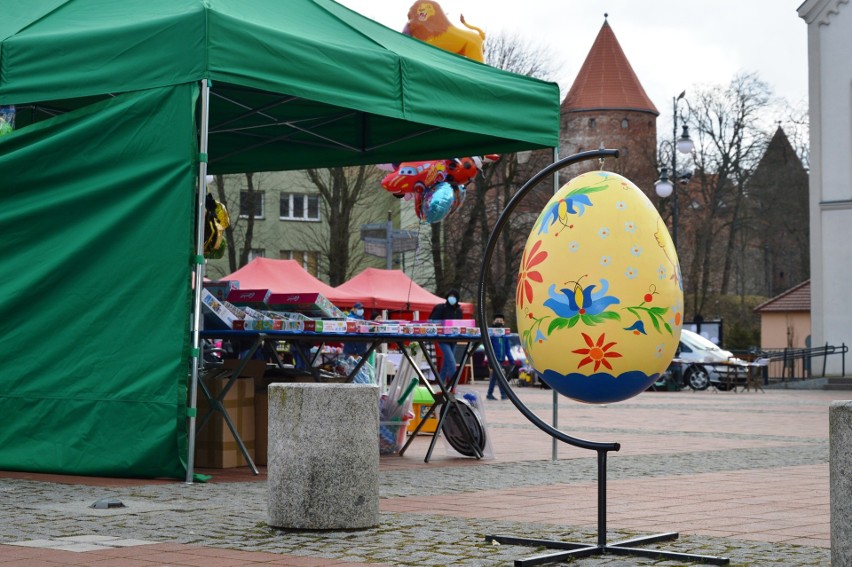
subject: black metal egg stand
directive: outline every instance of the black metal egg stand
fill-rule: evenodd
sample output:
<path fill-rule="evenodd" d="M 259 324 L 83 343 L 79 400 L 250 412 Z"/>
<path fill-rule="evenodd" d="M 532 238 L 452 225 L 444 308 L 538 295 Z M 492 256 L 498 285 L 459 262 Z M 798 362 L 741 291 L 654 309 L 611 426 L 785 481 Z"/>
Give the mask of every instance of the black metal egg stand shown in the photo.
<path fill-rule="evenodd" d="M 514 561 L 515 566 L 539 565 L 564 561 L 569 559 L 606 554 L 677 560 L 688 562 L 721 565 L 727 565 L 730 560 L 725 557 L 699 555 L 636 547 L 663 541 L 670 541 L 678 538 L 678 531 L 632 538 L 611 543 L 606 542 L 606 484 L 607 480 L 606 467 L 608 452 L 620 450 L 620 444 L 615 442 L 606 443 L 589 441 L 573 437 L 555 428 L 542 420 L 521 401 L 512 389 L 499 366 L 491 341 L 485 339 L 488 335 L 486 314 L 485 279 L 498 235 L 523 197 L 544 179 L 561 169 L 579 162 L 597 158 L 602 161 L 606 157 L 618 157 L 618 150 L 602 149 L 575 154 L 554 162 L 540 171 L 522 186 L 505 207 L 490 235 L 485 251 L 478 282 L 478 314 L 480 330 L 489 363 L 510 400 L 527 419 L 550 436 L 575 447 L 596 451 L 598 467 L 597 490 L 597 541 L 593 543 L 579 543 L 496 535 L 486 535 L 484 540 L 501 544 L 543 547 L 560 551 L 542 554 Z"/>

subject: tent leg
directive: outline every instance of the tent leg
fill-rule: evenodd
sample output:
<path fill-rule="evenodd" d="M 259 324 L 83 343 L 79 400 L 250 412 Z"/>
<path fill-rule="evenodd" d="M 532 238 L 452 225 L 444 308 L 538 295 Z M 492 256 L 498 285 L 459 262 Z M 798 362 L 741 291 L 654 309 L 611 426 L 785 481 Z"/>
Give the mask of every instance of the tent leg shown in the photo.
<path fill-rule="evenodd" d="M 194 295 L 191 331 L 192 335 L 191 362 L 191 372 L 189 388 L 188 413 L 188 453 L 186 461 L 186 484 L 192 484 L 194 479 L 194 460 L 196 436 L 195 430 L 198 382 L 202 356 L 200 341 L 201 313 L 201 296 L 205 266 L 203 252 L 207 164 L 206 157 L 208 150 L 209 116 L 209 80 L 203 79 L 201 83 L 200 97 L 201 107 L 201 120 L 199 138 L 199 151 L 201 157 L 198 164 L 195 252 Z"/>

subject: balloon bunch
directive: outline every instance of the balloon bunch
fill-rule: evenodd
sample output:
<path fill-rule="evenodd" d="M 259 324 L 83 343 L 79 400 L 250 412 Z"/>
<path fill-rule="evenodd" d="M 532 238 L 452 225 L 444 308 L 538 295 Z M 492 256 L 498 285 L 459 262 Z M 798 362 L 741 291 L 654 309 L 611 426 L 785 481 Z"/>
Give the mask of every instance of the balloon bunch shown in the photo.
<path fill-rule="evenodd" d="M 482 157 L 478 156 L 450 159 L 404 162 L 397 164 L 391 172 L 381 181 L 382 187 L 399 198 L 414 199 L 415 211 L 419 219 L 432 223 L 438 223 L 461 206 L 465 195 L 464 186 L 476 176 L 483 164 L 499 161 L 499 156 L 491 154 Z"/>

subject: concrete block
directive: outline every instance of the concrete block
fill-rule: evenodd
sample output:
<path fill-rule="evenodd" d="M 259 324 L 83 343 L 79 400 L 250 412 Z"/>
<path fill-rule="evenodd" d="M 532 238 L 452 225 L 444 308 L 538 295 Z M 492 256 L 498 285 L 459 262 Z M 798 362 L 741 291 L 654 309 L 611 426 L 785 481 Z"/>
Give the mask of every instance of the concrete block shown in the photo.
<path fill-rule="evenodd" d="M 830 476 L 831 560 L 831 565 L 852 565 L 852 400 L 832 401 L 829 412 Z"/>
<path fill-rule="evenodd" d="M 378 385 L 297 383 L 299 384 L 273 384 L 269 385 L 268 430 L 268 510 L 270 526 L 294 529 L 348 529 L 373 527 L 379 524 Z"/>

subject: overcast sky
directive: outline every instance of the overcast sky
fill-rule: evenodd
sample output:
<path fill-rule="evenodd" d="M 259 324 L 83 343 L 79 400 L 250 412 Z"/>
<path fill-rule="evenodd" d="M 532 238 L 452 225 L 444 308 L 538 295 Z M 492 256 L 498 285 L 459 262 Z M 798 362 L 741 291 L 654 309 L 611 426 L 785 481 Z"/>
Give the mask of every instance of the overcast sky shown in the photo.
<path fill-rule="evenodd" d="M 807 109 L 807 25 L 795 12 L 802 0 L 527 0 L 520 2 L 485 0 L 440 0 L 441 9 L 456 23 L 461 12 L 468 22 L 485 30 L 486 34 L 505 32 L 517 34 L 534 45 L 548 49 L 555 55 L 560 72 L 557 79 L 564 93 L 573 81 L 604 21 L 604 14 L 644 88 L 661 113 L 661 119 L 670 119 L 672 99 L 682 91 L 698 85 L 727 83 L 739 72 L 754 72 L 778 94 L 795 106 Z M 412 0 L 337 0 L 342 4 L 395 30 L 403 29 Z"/>

